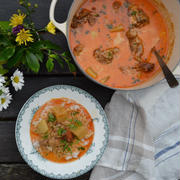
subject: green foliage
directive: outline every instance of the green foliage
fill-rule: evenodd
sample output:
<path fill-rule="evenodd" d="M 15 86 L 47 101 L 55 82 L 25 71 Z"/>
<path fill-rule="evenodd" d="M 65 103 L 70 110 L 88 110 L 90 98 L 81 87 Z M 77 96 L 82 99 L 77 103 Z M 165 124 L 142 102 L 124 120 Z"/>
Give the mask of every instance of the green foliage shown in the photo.
<path fill-rule="evenodd" d="M 5 47 L 0 53 L 0 61 L 6 61 L 12 57 L 14 55 L 15 51 L 15 46 L 11 46 L 9 47 Z"/>
<path fill-rule="evenodd" d="M 16 64 L 21 62 L 22 61 L 22 57 L 24 54 L 25 49 L 23 48 L 17 48 L 17 49 L 13 57 L 9 59 L 9 61 L 7 63 L 7 67 L 10 68 L 11 68 L 16 65 Z"/>
<path fill-rule="evenodd" d="M 52 71 L 54 67 L 54 63 L 52 58 L 49 58 L 46 63 L 46 67 L 49 73 L 50 72 Z"/>
<path fill-rule="evenodd" d="M 40 64 L 36 55 L 31 52 L 27 51 L 26 52 L 26 59 L 28 67 L 33 71 L 33 72 L 38 73 L 40 68 Z"/>
<path fill-rule="evenodd" d="M 76 70 L 75 66 L 71 62 L 71 56 L 67 52 L 61 53 L 61 54 L 56 51 L 61 50 L 59 46 L 48 40 L 44 40 L 41 36 L 41 33 L 46 32 L 46 28 L 38 29 L 35 28 L 35 25 L 32 20 L 31 15 L 39 5 L 30 3 L 30 0 L 19 0 L 19 4 L 25 9 L 23 10 L 18 9 L 16 12 L 27 15 L 23 22 L 23 25 L 25 29 L 30 31 L 34 40 L 34 42 L 27 42 L 27 46 L 23 45 L 18 45 L 16 41 L 17 34 L 13 34 L 11 25 L 9 21 L 0 21 L 0 74 L 5 74 L 13 68 L 19 66 L 17 67 L 25 66 L 29 70 L 35 73 L 38 73 L 40 69 L 41 63 L 43 63 L 47 56 L 46 67 L 48 72 L 51 72 L 54 68 L 55 62 L 57 62 L 61 68 L 64 68 L 64 63 L 66 63 L 68 67 L 71 72 L 75 72 Z"/>
<path fill-rule="evenodd" d="M 5 31 L 4 32 L 8 31 L 12 29 L 10 25 L 9 26 L 10 22 L 8 21 L 0 21 L 0 27 L 1 31 Z"/>

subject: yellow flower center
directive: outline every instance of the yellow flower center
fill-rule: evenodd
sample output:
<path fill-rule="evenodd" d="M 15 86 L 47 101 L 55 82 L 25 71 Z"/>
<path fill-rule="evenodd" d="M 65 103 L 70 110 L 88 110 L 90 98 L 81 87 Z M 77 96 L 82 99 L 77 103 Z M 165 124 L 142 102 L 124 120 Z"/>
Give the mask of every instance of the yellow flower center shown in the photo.
<path fill-rule="evenodd" d="M 19 77 L 17 76 L 15 76 L 13 80 L 15 83 L 19 83 Z"/>
<path fill-rule="evenodd" d="M 1 104 L 3 104 L 7 101 L 6 100 L 5 98 L 1 98 Z"/>

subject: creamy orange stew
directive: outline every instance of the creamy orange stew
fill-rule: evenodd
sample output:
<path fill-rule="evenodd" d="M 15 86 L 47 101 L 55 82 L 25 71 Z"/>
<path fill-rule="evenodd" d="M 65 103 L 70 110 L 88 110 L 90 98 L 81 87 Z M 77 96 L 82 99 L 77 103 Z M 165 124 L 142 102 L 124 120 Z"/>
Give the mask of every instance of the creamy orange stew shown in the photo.
<path fill-rule="evenodd" d="M 156 74 L 160 70 L 157 60 L 152 51 L 153 46 L 157 49 L 163 58 L 166 58 L 168 47 L 168 29 L 162 16 L 156 7 L 154 7 L 150 0 L 85 0 L 74 16 L 72 20 L 69 34 L 70 44 L 72 50 L 81 68 L 90 76 L 97 81 L 110 87 L 117 88 L 126 88 L 138 85 L 146 81 Z"/>
<path fill-rule="evenodd" d="M 51 161 L 62 163 L 73 161 L 79 158 L 85 154 L 91 145 L 93 140 L 94 134 L 94 127 L 93 122 L 89 113 L 84 107 L 73 100 L 65 98 L 60 98 L 58 99 L 53 99 L 49 101 L 39 108 L 35 114 L 33 118 L 31 123 L 30 132 L 32 143 L 35 149 L 45 158 Z"/>

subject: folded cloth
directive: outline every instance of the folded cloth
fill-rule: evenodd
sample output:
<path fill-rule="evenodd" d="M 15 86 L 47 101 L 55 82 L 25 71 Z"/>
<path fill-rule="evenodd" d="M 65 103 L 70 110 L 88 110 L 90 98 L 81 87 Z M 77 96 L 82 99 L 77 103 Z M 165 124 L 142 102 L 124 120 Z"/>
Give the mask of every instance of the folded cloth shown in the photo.
<path fill-rule="evenodd" d="M 107 104 L 105 110 L 109 120 L 109 125 L 110 131 L 109 142 L 104 154 L 97 166 L 94 169 L 89 180 L 176 180 L 180 179 L 180 86 L 171 90 L 165 80 L 160 82 L 160 83 L 152 87 L 136 91 L 116 91 L 113 96 L 109 104 Z M 177 78 L 180 82 L 180 77 Z"/>

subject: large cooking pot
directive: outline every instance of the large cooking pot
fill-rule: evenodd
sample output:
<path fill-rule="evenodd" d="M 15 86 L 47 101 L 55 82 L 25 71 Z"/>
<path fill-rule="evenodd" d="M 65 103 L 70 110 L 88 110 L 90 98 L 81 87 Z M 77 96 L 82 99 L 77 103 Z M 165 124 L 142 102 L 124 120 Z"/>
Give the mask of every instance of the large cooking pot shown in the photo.
<path fill-rule="evenodd" d="M 160 0 L 151 0 L 154 4 L 161 12 L 166 20 L 166 23 L 168 27 L 169 33 L 170 44 L 168 45 L 170 46 L 168 54 L 169 59 L 168 64 L 168 66 L 172 72 L 173 71 L 175 70 L 176 74 L 180 74 L 180 69 L 175 69 L 180 67 L 178 67 L 180 56 L 180 23 L 180 1 L 178 0 L 163 0 L 163 5 Z M 50 19 L 56 27 L 58 29 L 63 32 L 67 39 L 70 51 L 77 65 L 85 75 L 95 82 L 109 88 L 113 89 L 115 89 L 98 82 L 88 75 L 80 66 L 73 53 L 72 49 L 70 48 L 69 35 L 69 30 L 71 22 L 72 19 L 78 9 L 84 0 L 74 0 L 69 11 L 68 17 L 66 22 L 62 23 L 57 23 L 54 17 L 54 12 L 57 1 L 58 0 L 52 0 L 50 8 Z M 118 88 L 118 90 L 135 90 L 145 88 L 153 85 L 157 83 L 163 79 L 165 77 L 164 76 L 161 70 L 159 73 L 158 73 L 148 81 L 136 86 L 127 88 Z"/>

